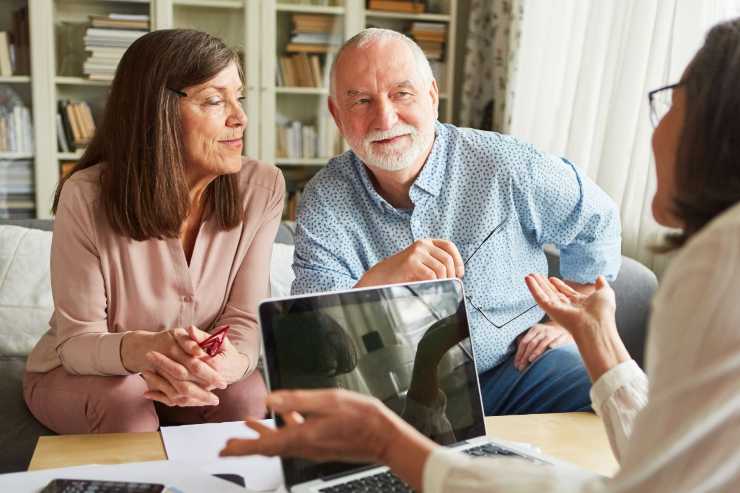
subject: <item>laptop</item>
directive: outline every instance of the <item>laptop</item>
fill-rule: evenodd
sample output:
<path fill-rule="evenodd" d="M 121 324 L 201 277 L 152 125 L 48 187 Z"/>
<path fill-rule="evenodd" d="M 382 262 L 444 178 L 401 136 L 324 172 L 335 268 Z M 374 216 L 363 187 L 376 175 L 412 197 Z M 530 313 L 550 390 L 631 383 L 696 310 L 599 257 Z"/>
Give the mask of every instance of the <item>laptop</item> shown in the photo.
<path fill-rule="evenodd" d="M 258 308 L 263 335 L 268 386 L 271 390 L 292 389 L 343 388 L 376 397 L 422 433 L 438 443 L 477 456 L 516 456 L 545 465 L 554 462 L 531 450 L 514 445 L 492 442 L 487 438 L 474 354 L 471 349 L 469 328 L 462 283 L 457 278 L 264 300 Z M 320 463 L 284 457 L 281 461 L 286 487 L 292 492 L 401 491 L 412 491 L 382 465 L 333 462 Z M 279 416 L 274 416 L 278 425 L 283 425 Z"/>

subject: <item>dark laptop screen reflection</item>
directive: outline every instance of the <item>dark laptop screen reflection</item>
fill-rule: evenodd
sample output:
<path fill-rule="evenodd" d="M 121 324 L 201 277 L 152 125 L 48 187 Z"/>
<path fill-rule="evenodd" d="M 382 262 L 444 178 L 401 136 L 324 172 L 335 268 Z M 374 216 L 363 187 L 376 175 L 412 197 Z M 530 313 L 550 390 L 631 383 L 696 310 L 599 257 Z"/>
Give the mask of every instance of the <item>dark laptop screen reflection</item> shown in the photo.
<path fill-rule="evenodd" d="M 439 443 L 452 444 L 469 436 L 480 414 L 478 389 L 469 383 L 475 376 L 474 364 L 469 354 L 461 347 L 463 342 L 469 343 L 469 333 L 461 289 L 458 283 L 451 282 L 389 287 L 379 291 L 348 293 L 276 303 L 280 306 L 271 313 L 272 334 L 266 334 L 266 345 L 271 346 L 267 338 L 274 337 L 273 368 L 279 369 L 270 376 L 273 389 L 343 388 L 375 396 L 423 433 Z"/>

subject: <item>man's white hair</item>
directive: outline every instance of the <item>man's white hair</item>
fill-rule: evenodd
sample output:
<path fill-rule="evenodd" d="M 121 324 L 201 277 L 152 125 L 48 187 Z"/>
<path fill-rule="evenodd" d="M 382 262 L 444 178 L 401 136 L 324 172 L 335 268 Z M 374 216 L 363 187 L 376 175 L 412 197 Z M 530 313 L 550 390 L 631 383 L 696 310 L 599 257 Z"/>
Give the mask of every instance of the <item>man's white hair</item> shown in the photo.
<path fill-rule="evenodd" d="M 336 68 L 344 51 L 349 48 L 354 47 L 360 48 L 381 40 L 401 40 L 409 47 L 414 57 L 417 70 L 419 75 L 424 82 L 431 83 L 434 77 L 430 64 L 419 45 L 411 38 L 397 31 L 380 28 L 367 28 L 352 37 L 343 44 L 338 51 L 331 67 L 330 76 L 330 94 L 333 99 L 336 99 Z"/>

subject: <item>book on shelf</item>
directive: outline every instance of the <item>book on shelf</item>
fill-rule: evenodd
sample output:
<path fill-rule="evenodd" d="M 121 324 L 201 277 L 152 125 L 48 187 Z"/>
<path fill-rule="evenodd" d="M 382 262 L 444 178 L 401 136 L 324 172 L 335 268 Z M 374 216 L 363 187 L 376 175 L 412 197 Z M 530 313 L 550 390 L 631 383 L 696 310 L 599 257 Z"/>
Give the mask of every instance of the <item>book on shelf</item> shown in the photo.
<path fill-rule="evenodd" d="M 0 218 L 35 218 L 33 162 L 28 159 L 0 160 Z"/>
<path fill-rule="evenodd" d="M 87 102 L 76 102 L 68 100 L 61 100 L 58 102 L 57 137 L 60 152 L 74 152 L 76 149 L 83 148 L 89 143 L 94 135 L 96 129 L 91 110 Z"/>
<path fill-rule="evenodd" d="M 83 64 L 83 73 L 92 80 L 112 80 L 119 62 L 126 50 L 134 41 L 148 32 L 150 25 L 149 15 L 133 15 L 112 13 L 107 15 L 94 15 L 89 17 L 91 26 L 86 29 L 84 37 L 85 48 L 90 54 Z"/>
<path fill-rule="evenodd" d="M 426 9 L 425 1 L 415 0 L 368 0 L 368 9 L 373 10 L 403 13 L 413 13 L 417 14 L 424 13 Z"/>
<path fill-rule="evenodd" d="M 336 48 L 341 44 L 343 39 L 339 24 L 337 22 L 335 16 L 330 15 L 312 14 L 294 14 L 291 16 L 292 28 L 291 36 L 286 48 L 286 52 L 326 53 Z"/>
<path fill-rule="evenodd" d="M 60 176 L 61 178 L 65 177 L 70 174 L 74 167 L 77 163 L 77 161 L 64 161 L 60 163 Z"/>
<path fill-rule="evenodd" d="M 34 148 L 33 129 L 30 109 L 20 104 L 16 104 L 12 106 L 0 108 L 0 152 L 13 153 L 32 154 Z"/>
<path fill-rule="evenodd" d="M 415 40 L 422 50 L 427 58 L 431 60 L 444 60 L 445 48 L 447 37 L 447 24 L 441 23 L 419 22 L 412 22 L 409 35 Z"/>
<path fill-rule="evenodd" d="M 321 66 L 321 62 L 318 55 L 309 55 L 305 53 L 300 53 L 292 56 L 283 56 L 279 58 L 277 79 L 279 86 L 298 87 L 321 87 L 325 78 Z"/>
<path fill-rule="evenodd" d="M 0 31 L 0 76 L 9 76 L 13 75 L 13 72 L 11 58 L 11 46 L 9 33 L 5 31 Z"/>
<path fill-rule="evenodd" d="M 28 23 L 28 12 L 26 6 L 15 11 L 13 14 L 11 31 L 0 31 L 0 76 L 10 76 L 16 74 L 30 74 Z"/>

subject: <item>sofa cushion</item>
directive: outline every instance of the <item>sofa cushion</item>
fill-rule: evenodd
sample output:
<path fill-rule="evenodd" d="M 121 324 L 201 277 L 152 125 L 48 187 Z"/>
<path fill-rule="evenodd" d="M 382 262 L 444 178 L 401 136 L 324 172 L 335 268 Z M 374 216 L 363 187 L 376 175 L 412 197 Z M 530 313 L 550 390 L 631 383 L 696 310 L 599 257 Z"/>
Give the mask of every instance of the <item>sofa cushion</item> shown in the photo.
<path fill-rule="evenodd" d="M 0 396 L 4 396 L 0 400 L 0 473 L 18 471 L 27 469 L 28 464 L 33 453 L 38 437 L 42 435 L 52 435 L 53 433 L 35 420 L 28 410 L 22 396 L 22 381 L 25 365 L 25 357 L 0 357 Z"/>
<path fill-rule="evenodd" d="M 51 293 L 49 273 L 49 259 L 51 244 L 51 232 L 14 226 L 0 225 L 0 355 L 27 355 L 36 342 L 47 329 L 53 306 Z"/>

